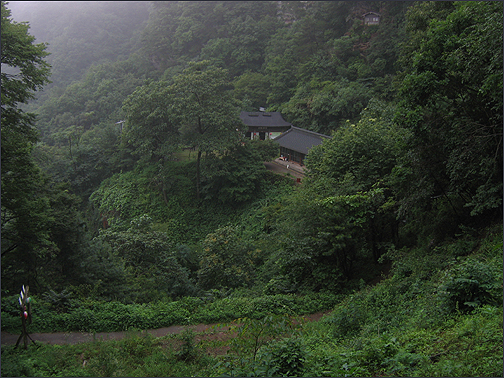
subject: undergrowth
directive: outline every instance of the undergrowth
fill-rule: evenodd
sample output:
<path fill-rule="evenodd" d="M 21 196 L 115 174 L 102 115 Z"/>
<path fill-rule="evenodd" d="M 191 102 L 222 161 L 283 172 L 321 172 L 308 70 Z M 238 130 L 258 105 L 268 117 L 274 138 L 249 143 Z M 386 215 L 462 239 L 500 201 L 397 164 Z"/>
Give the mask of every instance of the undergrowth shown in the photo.
<path fill-rule="evenodd" d="M 221 298 L 205 303 L 204 299 L 188 298 L 173 305 L 172 311 L 182 318 L 196 321 L 241 318 L 240 322 L 232 323 L 226 337 L 202 338 L 191 332 L 157 339 L 132 332 L 122 341 L 99 341 L 71 346 L 43 345 L 36 349 L 31 344 L 27 351 L 7 346 L 2 347 L 2 376 L 307 376 L 481 376 L 490 377 L 503 375 L 502 228 L 487 231 L 486 237 L 474 242 L 461 238 L 437 247 L 399 251 L 391 249 L 385 257 L 393 262 L 391 275 L 373 287 L 367 287 L 338 300 L 327 295 L 300 297 L 282 295 L 261 297 Z M 317 311 L 316 304 L 323 302 L 333 308 L 333 312 L 315 323 L 294 323 L 292 319 L 281 315 Z M 153 307 L 140 306 L 153 319 L 157 318 Z M 164 313 L 168 317 L 170 307 L 165 303 Z M 207 351 L 221 351 L 215 355 Z M 103 303 L 96 308 L 105 308 Z"/>
<path fill-rule="evenodd" d="M 87 302 L 74 301 L 62 311 L 57 311 L 55 307 L 43 299 L 33 296 L 33 323 L 29 327 L 28 332 L 66 332 L 70 331 L 103 332 L 125 331 L 131 329 L 152 329 L 166 327 L 173 325 L 185 325 L 231 321 L 237 318 L 244 317 L 259 319 L 268 314 L 277 314 L 302 315 L 330 309 L 340 300 L 341 296 L 328 293 L 314 293 L 304 296 L 298 296 L 286 294 L 271 295 L 258 297 L 231 297 L 210 299 L 195 297 L 185 297 L 178 301 L 168 302 L 161 301 L 148 304 L 125 304 L 117 302 L 85 301 Z M 2 330 L 17 333 L 21 332 L 21 324 L 16 296 L 2 297 Z"/>

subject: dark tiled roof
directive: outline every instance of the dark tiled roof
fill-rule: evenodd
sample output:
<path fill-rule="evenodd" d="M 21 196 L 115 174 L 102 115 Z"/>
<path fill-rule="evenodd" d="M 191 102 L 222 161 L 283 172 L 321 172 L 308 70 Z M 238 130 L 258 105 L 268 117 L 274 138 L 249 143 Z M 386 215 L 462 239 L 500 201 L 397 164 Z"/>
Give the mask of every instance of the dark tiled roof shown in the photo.
<path fill-rule="evenodd" d="M 244 123 L 248 126 L 276 127 L 281 126 L 293 126 L 284 120 L 279 112 L 246 112 L 242 111 L 240 114 L 240 117 Z"/>
<path fill-rule="evenodd" d="M 373 11 L 369 12 L 368 12 L 363 15 L 363 17 L 370 15 L 382 16 L 380 15 L 382 14 L 375 12 L 371 12 Z"/>
<path fill-rule="evenodd" d="M 321 134 L 304 129 L 295 127 L 293 126 L 288 130 L 272 140 L 279 143 L 281 147 L 283 147 L 302 153 L 306 155 L 311 147 L 321 144 L 324 138 L 330 138 L 332 137 L 322 134 Z"/>

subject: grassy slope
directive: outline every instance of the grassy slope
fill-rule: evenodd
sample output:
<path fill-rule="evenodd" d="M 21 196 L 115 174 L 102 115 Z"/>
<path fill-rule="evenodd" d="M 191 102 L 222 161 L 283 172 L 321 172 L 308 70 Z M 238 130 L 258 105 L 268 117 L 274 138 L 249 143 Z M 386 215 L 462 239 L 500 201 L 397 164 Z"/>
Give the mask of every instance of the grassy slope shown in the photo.
<path fill-rule="evenodd" d="M 503 329 L 502 294 L 502 228 L 500 224 L 493 232 L 489 231 L 486 237 L 480 242 L 466 238 L 430 251 L 421 250 L 396 253 L 392 276 L 375 287 L 366 289 L 349 297 L 335 308 L 332 314 L 315 326 L 306 341 L 312 357 L 310 371 L 315 376 L 329 375 L 336 376 L 348 375 L 369 376 L 501 376 L 503 371 L 502 350 Z"/>

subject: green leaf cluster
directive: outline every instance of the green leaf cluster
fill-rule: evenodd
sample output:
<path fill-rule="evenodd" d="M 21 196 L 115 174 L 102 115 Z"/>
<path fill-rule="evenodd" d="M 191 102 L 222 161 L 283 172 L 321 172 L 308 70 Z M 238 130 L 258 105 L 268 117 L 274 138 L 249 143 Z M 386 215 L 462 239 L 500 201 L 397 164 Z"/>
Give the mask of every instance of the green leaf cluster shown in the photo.
<path fill-rule="evenodd" d="M 465 217 L 468 212 L 473 216 L 500 212 L 502 184 L 502 81 L 495 78 L 502 76 L 502 44 L 501 25 L 502 3 L 448 3 L 441 5 L 429 3 L 416 5 L 410 10 L 412 47 L 405 49 L 403 53 L 404 71 L 399 93 L 401 100 L 399 113 L 395 121 L 414 132 L 409 144 L 412 157 L 411 165 L 417 166 L 415 180 L 422 181 L 431 188 L 426 190 L 425 196 L 443 196 L 452 203 L 459 199 L 465 209 L 454 209 L 455 216 Z"/>

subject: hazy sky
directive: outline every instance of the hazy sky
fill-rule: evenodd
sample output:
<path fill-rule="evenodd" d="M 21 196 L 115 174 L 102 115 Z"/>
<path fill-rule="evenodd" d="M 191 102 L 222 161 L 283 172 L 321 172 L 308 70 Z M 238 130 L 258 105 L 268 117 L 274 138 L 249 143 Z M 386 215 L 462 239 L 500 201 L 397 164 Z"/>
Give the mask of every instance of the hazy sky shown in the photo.
<path fill-rule="evenodd" d="M 6 4 L 7 8 L 11 10 L 11 15 L 14 20 L 19 22 L 24 21 L 30 21 L 28 20 L 20 20 L 19 18 L 19 14 L 25 12 L 26 8 L 30 7 L 31 4 L 36 2 L 30 1 L 9 1 L 7 5 Z"/>
<path fill-rule="evenodd" d="M 105 3 L 98 1 L 56 1 L 58 2 L 50 1 L 8 1 L 7 8 L 11 10 L 11 15 L 14 20 L 18 22 L 27 21 L 29 22 L 33 16 L 33 11 L 44 7 L 44 5 L 49 5 L 53 6 L 57 5 L 59 9 L 63 8 L 68 9 L 72 7 L 76 7 L 81 6 L 84 4 Z"/>
<path fill-rule="evenodd" d="M 37 1 L 8 1 L 7 8 L 11 9 L 11 14 L 15 21 L 29 21 L 27 20 L 18 20 L 17 17 L 20 13 L 27 13 L 32 9 L 40 6 L 45 3 L 49 3 L 51 2 Z M 76 3 L 77 2 L 60 1 L 57 3 L 63 6 L 67 6 L 72 3 Z"/>

